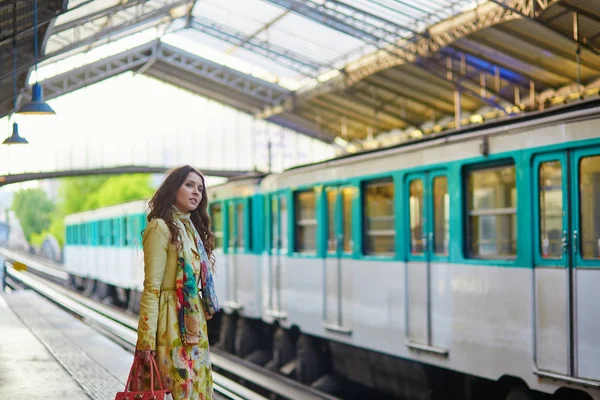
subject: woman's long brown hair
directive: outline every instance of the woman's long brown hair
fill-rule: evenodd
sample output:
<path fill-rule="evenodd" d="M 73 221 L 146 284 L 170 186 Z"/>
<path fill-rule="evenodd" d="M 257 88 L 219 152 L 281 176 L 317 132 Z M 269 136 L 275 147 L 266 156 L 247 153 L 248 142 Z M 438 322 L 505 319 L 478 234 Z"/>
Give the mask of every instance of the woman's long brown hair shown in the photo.
<path fill-rule="evenodd" d="M 207 253 L 211 266 L 214 272 L 215 258 L 214 254 L 215 242 L 214 234 L 211 231 L 211 221 L 208 211 L 208 199 L 205 180 L 204 176 L 198 171 L 189 165 L 186 165 L 169 171 L 167 176 L 152 198 L 149 202 L 149 212 L 147 218 L 148 222 L 155 218 L 159 218 L 164 220 L 170 232 L 170 241 L 175 245 L 178 250 L 181 250 L 180 234 L 174 219 L 173 207 L 175 203 L 176 194 L 187 178 L 191 171 L 201 177 L 203 184 L 202 195 L 202 199 L 198 207 L 194 210 L 190 212 L 191 216 L 191 221 L 199 234 Z"/>

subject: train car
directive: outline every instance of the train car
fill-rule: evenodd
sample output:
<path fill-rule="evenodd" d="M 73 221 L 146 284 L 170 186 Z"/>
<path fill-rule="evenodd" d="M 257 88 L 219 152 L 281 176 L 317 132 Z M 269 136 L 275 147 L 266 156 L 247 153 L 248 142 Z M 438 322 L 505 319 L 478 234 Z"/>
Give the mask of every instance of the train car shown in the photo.
<path fill-rule="evenodd" d="M 600 399 L 600 311 L 598 304 L 600 279 L 600 102 L 594 101 L 510 119 L 412 143 L 336 159 L 266 176 L 260 183 L 263 207 L 249 206 L 259 199 L 252 188 L 247 196 L 233 200 L 216 190 L 210 200 L 214 203 L 231 201 L 219 209 L 222 227 L 242 218 L 240 203 L 254 212 L 244 216 L 244 231 L 263 241 L 244 261 L 246 273 L 228 266 L 224 284 L 235 286 L 247 280 L 257 287 L 256 259 L 262 263 L 260 293 L 243 297 L 229 288 L 220 342 L 234 343 L 247 357 L 266 351 L 269 367 L 319 387 L 330 375 L 410 399 L 445 398 L 534 399 L 531 389 L 568 398 Z M 238 232 L 234 226 L 219 231 L 223 255 L 232 259 L 231 232 Z M 255 318 L 257 301 L 261 300 L 261 325 L 248 328 L 247 321 Z M 253 311 L 248 317 L 238 311 L 247 308 Z"/>
<path fill-rule="evenodd" d="M 137 309 L 143 288 L 143 254 L 141 244 L 141 233 L 146 225 L 147 201 L 141 200 L 65 216 L 66 240 L 64 249 L 65 269 L 69 274 L 71 285 L 89 295 L 108 302 L 113 302 L 128 306 L 132 311 Z"/>
<path fill-rule="evenodd" d="M 208 188 L 209 210 L 212 222 L 212 230 L 215 235 L 215 252 L 217 261 L 215 283 L 221 306 L 226 312 L 225 318 L 219 320 L 221 331 L 237 333 L 237 349 L 233 339 L 236 335 L 224 334 L 217 345 L 227 351 L 244 356 L 255 348 L 251 335 L 261 321 L 262 315 L 262 300 L 263 296 L 261 262 L 260 256 L 264 246 L 263 241 L 262 222 L 260 218 L 263 201 L 259 185 L 263 174 L 254 174 L 250 177 L 232 179 L 225 183 Z M 230 318 L 233 314 L 240 319 Z M 239 345 L 247 346 L 247 351 Z"/>
<path fill-rule="evenodd" d="M 378 392 L 413 399 L 475 399 L 530 400 L 537 397 L 531 390 L 565 399 L 600 399 L 600 310 L 597 306 L 600 278 L 600 101 L 590 101 L 458 131 L 388 148 L 339 158 L 278 173 L 236 180 L 209 188 L 210 211 L 217 243 L 217 289 L 224 313 L 210 323 L 218 336 L 217 346 L 247 359 L 321 389 L 334 390 L 341 385 L 354 382 Z M 135 202 L 67 217 L 66 263 L 73 283 L 97 295 L 107 290 L 125 293 L 129 305 L 139 302 L 143 272 L 139 232 L 144 228 L 147 202 Z"/>

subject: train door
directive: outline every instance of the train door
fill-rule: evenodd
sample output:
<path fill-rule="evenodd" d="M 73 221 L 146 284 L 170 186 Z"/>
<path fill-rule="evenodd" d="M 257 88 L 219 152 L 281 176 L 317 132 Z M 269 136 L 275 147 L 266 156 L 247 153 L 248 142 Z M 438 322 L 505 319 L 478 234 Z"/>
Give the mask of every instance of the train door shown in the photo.
<path fill-rule="evenodd" d="M 240 258 L 240 254 L 243 254 L 245 247 L 245 212 L 244 214 L 245 205 L 243 200 L 231 200 L 227 202 L 228 218 L 228 250 L 227 261 L 227 288 L 226 292 L 227 300 L 225 305 L 230 308 L 235 309 L 241 309 L 242 307 L 239 301 L 239 294 Z"/>
<path fill-rule="evenodd" d="M 597 289 L 600 285 L 600 147 L 586 149 L 542 154 L 534 158 L 534 198 L 535 222 L 534 230 L 535 334 L 535 357 L 539 375 L 561 376 L 600 381 L 600 365 L 597 361 L 600 357 L 600 309 L 598 305 Z"/>
<path fill-rule="evenodd" d="M 344 273 L 343 266 L 345 257 L 351 257 L 353 249 L 352 234 L 352 201 L 357 190 L 352 187 L 341 187 L 329 187 L 325 188 L 326 202 L 326 209 L 327 248 L 324 263 L 324 316 L 325 320 L 324 325 L 326 329 L 347 333 L 351 332 L 350 319 L 343 312 L 343 299 L 350 297 L 343 294 L 352 286 L 348 279 L 350 275 Z"/>
<path fill-rule="evenodd" d="M 447 340 L 442 335 L 442 327 L 434 323 L 437 309 L 441 314 L 445 306 L 443 297 L 444 293 L 439 293 L 433 289 L 439 287 L 433 282 L 440 282 L 443 288 L 444 270 L 448 265 L 448 249 L 449 201 L 446 171 L 429 171 L 408 175 L 406 182 L 408 197 L 408 231 L 410 239 L 408 249 L 406 277 L 406 326 L 407 346 L 445 355 L 447 351 L 444 347 L 448 345 Z"/>
<path fill-rule="evenodd" d="M 274 194 L 269 197 L 270 204 L 269 204 L 271 216 L 271 235 L 270 252 L 268 268 L 268 288 L 269 300 L 267 312 L 273 317 L 282 319 L 286 318 L 287 314 L 284 309 L 281 292 L 282 282 L 282 259 L 287 254 L 288 242 L 288 231 L 287 227 L 288 223 L 287 200 L 285 194 Z"/>

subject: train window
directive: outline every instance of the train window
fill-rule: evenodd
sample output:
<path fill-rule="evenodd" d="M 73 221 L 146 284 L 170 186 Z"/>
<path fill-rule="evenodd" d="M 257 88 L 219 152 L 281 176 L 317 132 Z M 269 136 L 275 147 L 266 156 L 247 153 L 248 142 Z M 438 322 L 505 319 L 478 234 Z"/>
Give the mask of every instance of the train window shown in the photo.
<path fill-rule="evenodd" d="M 337 190 L 328 190 L 327 193 L 328 224 L 328 234 L 327 249 L 329 252 L 333 252 L 337 251 L 336 241 L 335 239 L 336 235 L 335 228 L 335 206 L 337 199 Z"/>
<path fill-rule="evenodd" d="M 98 244 L 101 246 L 105 245 L 105 241 L 104 243 L 105 237 L 105 230 L 104 221 L 100 220 L 99 222 L 98 220 Z"/>
<path fill-rule="evenodd" d="M 580 216 L 581 238 L 581 250 L 583 259 L 600 259 L 600 253 L 600 156 L 589 156 L 581 159 L 579 167 L 580 189 Z"/>
<path fill-rule="evenodd" d="M 112 247 L 115 243 L 115 228 L 114 223 L 112 219 L 110 219 L 106 221 L 107 225 L 107 232 L 108 242 L 107 244 Z"/>
<path fill-rule="evenodd" d="M 415 179 L 410 182 L 409 190 L 410 192 L 409 197 L 410 233 L 410 250 L 413 255 L 423 254 L 424 250 L 423 229 L 423 207 L 424 187 L 422 179 Z"/>
<path fill-rule="evenodd" d="M 279 242 L 278 221 L 278 204 L 276 196 L 271 196 L 270 201 L 271 234 L 270 238 L 271 242 L 270 248 L 273 250 L 278 249 Z"/>
<path fill-rule="evenodd" d="M 92 232 L 91 239 L 91 244 L 95 246 L 99 245 L 98 244 L 98 223 L 99 222 L 95 221 L 91 223 L 91 228 Z"/>
<path fill-rule="evenodd" d="M 213 204 L 211 207 L 211 213 L 212 225 L 213 233 L 215 237 L 215 248 L 223 249 L 223 220 L 221 204 Z"/>
<path fill-rule="evenodd" d="M 541 163 L 539 166 L 539 197 L 540 239 L 540 253 L 543 258 L 558 259 L 562 257 L 563 208 L 562 169 L 561 162 L 556 160 Z"/>
<path fill-rule="evenodd" d="M 433 213 L 434 233 L 434 253 L 440 255 L 448 255 L 449 233 L 449 199 L 447 178 L 444 176 L 438 176 L 433 179 L 434 205 Z"/>
<path fill-rule="evenodd" d="M 314 191 L 307 191 L 296 193 L 295 198 L 295 219 L 296 223 L 295 236 L 295 252 L 315 253 L 316 249 L 316 228 L 317 224 L 316 215 L 316 197 Z"/>
<path fill-rule="evenodd" d="M 138 215 L 133 215 L 132 217 L 131 215 L 130 225 L 131 235 L 130 237 L 131 243 L 134 247 L 135 246 L 139 245 L 140 241 L 139 232 L 141 231 L 140 226 L 140 219 Z"/>
<path fill-rule="evenodd" d="M 287 201 L 286 197 L 282 196 L 281 195 L 279 204 L 280 210 L 279 218 L 280 220 L 280 249 L 288 249 L 288 228 L 287 205 Z"/>
<path fill-rule="evenodd" d="M 237 239 L 238 237 L 237 247 L 241 249 L 245 248 L 245 221 L 244 204 L 238 203 L 236 206 L 237 231 Z"/>
<path fill-rule="evenodd" d="M 475 258 L 515 258 L 517 233 L 516 228 L 516 182 L 515 165 L 510 165 L 469 171 L 467 179 L 468 183 L 467 210 L 468 219 L 467 230 L 467 248 L 469 256 Z"/>
<path fill-rule="evenodd" d="M 394 188 L 392 180 L 368 182 L 363 187 L 363 206 L 364 226 L 363 249 L 364 254 L 385 255 L 393 255 L 395 251 L 394 204 Z"/>
<path fill-rule="evenodd" d="M 237 246 L 237 240 L 234 229 L 235 229 L 235 216 L 234 212 L 235 208 L 233 203 L 229 203 L 227 212 L 228 222 L 228 246 L 229 248 L 233 248 Z"/>
<path fill-rule="evenodd" d="M 347 253 L 351 253 L 353 249 L 352 232 L 352 200 L 354 197 L 355 192 L 355 188 L 343 188 L 341 193 L 342 197 L 342 208 L 343 218 L 342 223 L 343 245 L 343 252 Z"/>
<path fill-rule="evenodd" d="M 89 225 L 88 223 L 84 223 L 81 225 L 82 231 L 82 244 L 84 245 L 88 245 L 89 243 Z"/>
<path fill-rule="evenodd" d="M 128 216 L 124 216 L 123 218 L 122 216 L 121 228 L 122 226 L 121 241 L 123 246 L 128 247 L 132 243 L 131 236 L 131 224 Z"/>

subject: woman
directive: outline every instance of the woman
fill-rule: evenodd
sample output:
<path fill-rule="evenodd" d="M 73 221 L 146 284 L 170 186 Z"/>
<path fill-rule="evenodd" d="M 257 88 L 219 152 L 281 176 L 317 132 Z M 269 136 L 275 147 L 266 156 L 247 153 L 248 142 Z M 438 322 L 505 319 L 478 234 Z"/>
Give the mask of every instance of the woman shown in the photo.
<path fill-rule="evenodd" d="M 143 234 L 143 245 L 145 268 L 144 290 L 141 298 L 136 351 L 145 363 L 141 385 L 148 389 L 150 368 L 149 357 L 156 357 L 164 386 L 171 391 L 174 400 L 213 400 L 213 384 L 206 321 L 218 310 L 212 279 L 212 270 L 214 266 L 214 236 L 210 230 L 210 220 L 207 210 L 208 200 L 203 176 L 196 170 L 186 165 L 170 172 L 149 203 L 148 225 Z"/>

